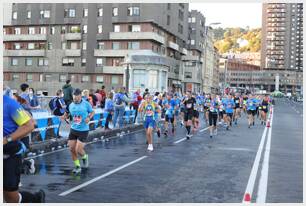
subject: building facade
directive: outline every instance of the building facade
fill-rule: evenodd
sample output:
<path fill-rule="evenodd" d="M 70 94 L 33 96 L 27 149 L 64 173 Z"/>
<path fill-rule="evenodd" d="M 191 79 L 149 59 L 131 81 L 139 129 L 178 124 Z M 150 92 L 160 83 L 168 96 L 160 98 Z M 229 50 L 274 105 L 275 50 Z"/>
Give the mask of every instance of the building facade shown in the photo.
<path fill-rule="evenodd" d="M 215 54 L 214 56 L 215 51 L 213 39 L 213 30 L 211 27 L 207 26 L 206 28 L 205 37 L 205 44 L 204 49 L 205 47 L 204 56 L 204 63 L 203 82 L 203 91 L 206 93 L 211 93 L 213 89 L 213 77 L 215 66 L 215 62 L 214 57 L 215 59 Z"/>
<path fill-rule="evenodd" d="M 67 79 L 71 79 L 73 87 L 98 89 L 104 84 L 108 89 L 126 84 L 131 90 L 143 89 L 148 85 L 141 82 L 130 82 L 142 77 L 148 78 L 148 82 L 152 82 L 166 71 L 166 79 L 150 85 L 151 90 L 158 90 L 162 88 L 167 91 L 170 87 L 181 87 L 184 77 L 182 57 L 187 55 L 188 37 L 188 4 L 177 3 L 173 4 L 110 3 L 100 4 L 92 3 L 88 4 L 80 3 L 50 4 L 26 4 L 18 3 L 11 6 L 11 21 L 9 25 L 4 25 L 4 83 L 14 89 L 24 82 L 28 82 L 36 89 L 42 91 L 48 91 L 50 95 L 54 95 L 56 90 L 60 88 Z M 158 63 L 154 63 L 156 59 L 160 59 Z M 138 55 L 142 52 L 146 55 Z"/>
<path fill-rule="evenodd" d="M 261 67 L 264 68 L 283 69 L 288 70 L 303 70 L 303 3 L 269 3 L 267 4 L 263 4 L 262 15 L 262 35 L 261 58 Z"/>

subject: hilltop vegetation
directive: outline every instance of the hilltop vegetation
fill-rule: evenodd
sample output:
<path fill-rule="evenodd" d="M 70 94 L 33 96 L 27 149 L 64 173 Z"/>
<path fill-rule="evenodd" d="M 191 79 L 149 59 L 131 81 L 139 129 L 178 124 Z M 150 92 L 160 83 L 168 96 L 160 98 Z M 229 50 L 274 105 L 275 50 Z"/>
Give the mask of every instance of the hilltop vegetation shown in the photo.
<path fill-rule="evenodd" d="M 216 28 L 218 29 L 214 29 L 214 44 L 215 46 L 221 54 L 231 51 L 235 53 L 250 52 L 259 52 L 261 47 L 261 29 L 254 29 L 232 28 Z M 240 40 L 241 44 L 238 43 L 237 40 Z"/>

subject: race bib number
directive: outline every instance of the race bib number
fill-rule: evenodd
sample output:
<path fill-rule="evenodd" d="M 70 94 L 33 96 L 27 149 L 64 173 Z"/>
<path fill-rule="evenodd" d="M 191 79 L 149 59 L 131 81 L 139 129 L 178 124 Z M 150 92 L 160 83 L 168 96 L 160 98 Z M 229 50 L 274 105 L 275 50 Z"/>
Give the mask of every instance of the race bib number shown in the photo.
<path fill-rule="evenodd" d="M 263 109 L 266 109 L 266 106 L 263 106 Z"/>
<path fill-rule="evenodd" d="M 240 103 L 239 102 L 239 100 L 236 100 L 236 104 Z"/>
<path fill-rule="evenodd" d="M 192 108 L 192 104 L 190 103 L 185 106 L 189 109 Z"/>

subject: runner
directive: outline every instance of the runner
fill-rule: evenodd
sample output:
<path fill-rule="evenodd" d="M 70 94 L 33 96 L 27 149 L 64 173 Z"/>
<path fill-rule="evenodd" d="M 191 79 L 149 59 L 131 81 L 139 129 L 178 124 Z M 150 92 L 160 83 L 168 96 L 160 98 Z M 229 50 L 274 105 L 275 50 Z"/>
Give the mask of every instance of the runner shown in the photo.
<path fill-rule="evenodd" d="M 231 94 L 227 95 L 227 98 L 223 100 L 223 104 L 225 109 L 224 119 L 226 124 L 226 130 L 229 130 L 229 126 L 232 126 L 232 122 L 233 114 L 234 110 L 233 109 L 235 105 L 234 100 L 233 100 L 231 95 L 229 95 Z"/>
<path fill-rule="evenodd" d="M 209 110 L 211 98 L 209 93 L 208 95 L 206 95 L 204 102 L 204 112 L 205 120 L 206 124 L 208 124 L 209 114 Z"/>
<path fill-rule="evenodd" d="M 242 117 L 241 116 L 240 108 L 241 106 L 241 101 L 240 97 L 238 93 L 236 93 L 234 99 L 235 104 L 234 109 L 234 121 L 236 126 L 237 124 L 238 118 Z"/>
<path fill-rule="evenodd" d="M 246 103 L 246 108 L 248 116 L 248 128 L 252 127 L 250 126 L 253 125 L 254 127 L 255 123 L 256 107 L 257 102 L 253 95 L 251 94 L 250 94 L 248 99 Z"/>
<path fill-rule="evenodd" d="M 174 108 L 174 124 L 176 128 L 177 125 L 177 120 L 179 119 L 180 105 L 181 102 L 176 93 L 174 96 L 175 107 Z"/>
<path fill-rule="evenodd" d="M 89 131 L 89 125 L 90 119 L 94 116 L 94 112 L 90 103 L 82 98 L 82 93 L 80 89 L 75 89 L 73 96 L 73 102 L 69 106 L 69 108 L 62 117 L 63 120 L 68 118 L 70 114 L 72 117 L 72 121 L 70 133 L 68 139 L 68 143 L 72 157 L 75 167 L 75 169 L 73 169 L 73 173 L 77 174 L 81 173 L 81 169 L 80 162 L 77 155 L 81 155 L 82 161 L 85 168 L 88 168 L 89 162 L 89 158 L 84 149 L 85 143 L 84 143 L 87 138 Z"/>
<path fill-rule="evenodd" d="M 269 99 L 268 95 L 264 95 L 266 96 L 264 97 L 262 102 L 261 103 L 262 110 L 261 111 L 261 124 L 264 125 L 266 124 L 267 115 L 269 107 Z"/>
<path fill-rule="evenodd" d="M 154 101 L 157 106 L 157 109 L 155 111 L 155 119 L 156 125 L 155 123 L 156 127 L 156 130 L 158 138 L 160 138 L 161 134 L 161 115 L 162 99 L 162 94 L 156 94 L 158 95 L 154 97 Z"/>
<path fill-rule="evenodd" d="M 174 100 L 173 98 L 172 100 L 172 96 L 171 94 L 167 94 L 167 100 L 166 98 L 163 102 L 163 107 L 165 110 L 165 130 L 164 135 L 167 136 L 168 136 L 168 123 L 170 122 L 172 125 L 172 133 L 173 135 L 175 130 L 174 121 L 174 113 L 176 104 Z"/>
<path fill-rule="evenodd" d="M 211 98 L 211 103 L 209 109 L 209 116 L 210 134 L 210 138 L 214 137 L 213 136 L 213 132 L 214 130 L 214 135 L 217 135 L 217 128 L 218 112 L 219 102 L 214 94 L 212 94 Z"/>
<path fill-rule="evenodd" d="M 184 115 L 185 126 L 187 130 L 186 138 L 189 139 L 190 139 L 191 135 L 191 130 L 192 120 L 194 113 L 194 105 L 196 104 L 196 100 L 191 96 L 191 92 L 188 91 L 186 97 L 183 102 L 183 103 L 185 106 L 185 117 Z"/>
<path fill-rule="evenodd" d="M 146 136 L 148 144 L 148 146 L 147 150 L 149 151 L 153 151 L 153 144 L 152 140 L 153 136 L 153 130 L 155 127 L 155 112 L 157 108 L 157 104 L 151 100 L 154 98 L 150 95 L 148 93 L 145 97 L 145 101 L 142 102 L 139 108 L 139 112 L 141 113 L 144 112 L 144 126 L 146 130 Z"/>
<path fill-rule="evenodd" d="M 243 110 L 246 115 L 247 112 L 247 106 L 246 105 L 248 98 L 246 94 L 243 96 Z"/>
<path fill-rule="evenodd" d="M 200 126 L 199 117 L 199 113 L 200 105 L 198 103 L 200 102 L 197 102 L 197 99 L 196 101 L 196 103 L 194 107 L 194 112 L 192 121 L 193 125 L 193 130 L 192 130 L 194 134 L 197 130 L 198 130 Z M 192 98 L 196 99 L 196 94 L 194 94 L 193 93 Z"/>
<path fill-rule="evenodd" d="M 22 155 L 26 149 L 25 145 L 20 140 L 29 134 L 34 128 L 34 121 L 28 113 L 14 100 L 4 94 L 3 99 L 3 165 L 3 193 L 5 202 L 10 203 L 45 203 L 45 194 L 43 190 L 41 190 L 35 194 L 25 191 L 19 192 L 19 187 L 21 171 L 22 161 Z"/>

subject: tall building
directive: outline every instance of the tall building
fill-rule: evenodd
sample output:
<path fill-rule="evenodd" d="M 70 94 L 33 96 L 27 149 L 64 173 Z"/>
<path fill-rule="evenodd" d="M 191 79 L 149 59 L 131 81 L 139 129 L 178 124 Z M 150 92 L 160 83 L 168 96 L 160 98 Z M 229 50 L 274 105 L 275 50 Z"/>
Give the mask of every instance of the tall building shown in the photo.
<path fill-rule="evenodd" d="M 181 87 L 184 78 L 182 62 L 182 56 L 187 55 L 188 27 L 188 4 L 178 3 L 165 4 L 125 3 L 106 3 L 102 4 L 92 3 L 76 3 L 54 4 L 49 3 L 39 4 L 27 4 L 20 3 L 12 5 L 11 23 L 4 26 L 4 83 L 16 90 L 22 82 L 28 82 L 39 91 L 48 91 L 50 95 L 54 95 L 56 90 L 60 88 L 67 79 L 71 79 L 73 87 L 78 87 L 82 89 L 91 88 L 98 89 L 103 84 L 108 88 L 125 85 L 132 90 L 148 88 L 152 91 L 166 90 L 171 87 Z"/>
<path fill-rule="evenodd" d="M 202 86 L 203 82 L 202 77 L 202 73 L 204 69 L 203 60 L 204 62 L 204 56 L 205 34 L 205 18 L 202 13 L 195 10 L 189 12 L 188 22 L 189 24 L 188 47 L 188 51 L 187 55 L 182 58 L 183 62 L 184 74 L 184 90 L 187 91 L 198 92 L 202 92 L 203 90 Z"/>
<path fill-rule="evenodd" d="M 261 68 L 272 68 L 276 69 L 297 70 L 303 70 L 303 3 L 269 3 L 267 4 L 263 4 L 262 15 L 262 39 L 261 62 Z"/>

